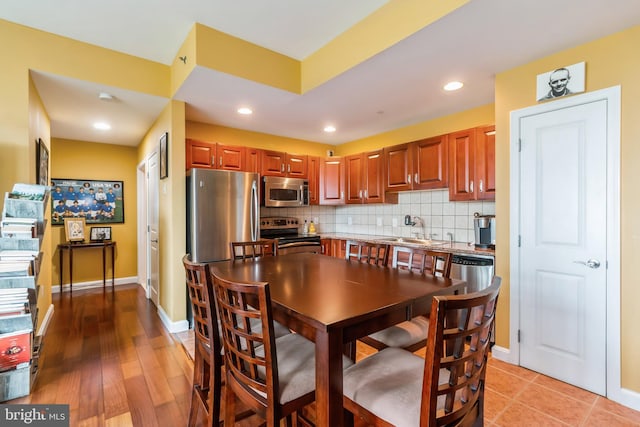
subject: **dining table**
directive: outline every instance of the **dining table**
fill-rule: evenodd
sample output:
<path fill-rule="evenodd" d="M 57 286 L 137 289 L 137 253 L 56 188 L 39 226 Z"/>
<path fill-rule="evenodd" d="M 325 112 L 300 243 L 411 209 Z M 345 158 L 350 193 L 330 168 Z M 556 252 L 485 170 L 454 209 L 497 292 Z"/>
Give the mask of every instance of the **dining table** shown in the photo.
<path fill-rule="evenodd" d="M 380 267 L 356 261 L 309 253 L 296 253 L 262 258 L 252 262 L 232 261 L 212 263 L 212 267 L 218 276 L 237 282 L 269 282 L 274 319 L 315 343 L 316 371 L 316 425 L 335 427 L 351 423 L 353 419 L 345 416 L 343 406 L 342 357 L 345 352 L 355 355 L 355 340 L 418 315 L 428 313 L 433 295 L 457 293 L 465 287 L 464 281 L 417 273 L 394 268 Z"/>

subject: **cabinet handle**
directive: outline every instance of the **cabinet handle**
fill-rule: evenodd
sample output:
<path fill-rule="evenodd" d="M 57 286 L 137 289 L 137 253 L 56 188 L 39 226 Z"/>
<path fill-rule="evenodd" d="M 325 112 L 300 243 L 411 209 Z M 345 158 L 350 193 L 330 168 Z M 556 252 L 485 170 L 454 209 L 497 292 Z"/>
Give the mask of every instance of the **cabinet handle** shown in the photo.
<path fill-rule="evenodd" d="M 221 157 L 220 155 L 219 162 L 219 166 L 222 167 L 223 161 L 222 155 Z"/>
<path fill-rule="evenodd" d="M 479 191 L 481 194 L 484 190 L 483 189 L 483 180 L 480 180 L 479 187 Z"/>
<path fill-rule="evenodd" d="M 289 163 L 287 166 L 287 172 L 291 172 L 291 166 Z"/>
<path fill-rule="evenodd" d="M 285 173 L 284 172 L 284 163 L 282 163 L 281 166 L 281 172 Z"/>
<path fill-rule="evenodd" d="M 211 157 L 211 166 L 215 168 L 216 160 L 215 162 L 215 157 L 213 154 Z"/>
<path fill-rule="evenodd" d="M 474 191 L 474 182 L 472 181 L 470 181 L 470 192 L 473 193 Z"/>
<path fill-rule="evenodd" d="M 412 182 L 411 175 L 409 175 L 411 174 L 407 175 L 407 180 L 410 185 Z"/>
<path fill-rule="evenodd" d="M 340 198 L 341 200 L 344 199 L 344 191 L 341 191 L 341 195 Z"/>
<path fill-rule="evenodd" d="M 368 197 L 368 190 L 365 189 L 364 192 L 364 198 L 367 199 Z"/>
<path fill-rule="evenodd" d="M 362 199 L 363 197 L 363 192 L 361 189 L 359 192 L 359 198 Z"/>
<path fill-rule="evenodd" d="M 418 173 L 415 173 L 414 176 L 414 183 L 418 183 L 419 181 L 418 177 Z"/>

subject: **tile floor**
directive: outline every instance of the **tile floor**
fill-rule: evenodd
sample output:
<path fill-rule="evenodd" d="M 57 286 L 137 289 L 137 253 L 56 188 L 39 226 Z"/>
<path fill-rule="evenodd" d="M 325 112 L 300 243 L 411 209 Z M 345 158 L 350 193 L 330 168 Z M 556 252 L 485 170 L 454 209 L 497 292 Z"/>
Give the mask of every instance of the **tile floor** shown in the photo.
<path fill-rule="evenodd" d="M 524 368 L 506 363 L 490 357 L 485 386 L 485 427 L 544 427 L 567 426 L 606 427 L 640 426 L 640 413 L 600 396 Z M 193 332 L 190 331 L 175 337 L 183 342 L 186 351 L 192 355 Z M 360 360 L 376 350 L 358 342 L 356 360 Z M 415 353 L 424 356 L 424 349 Z"/>

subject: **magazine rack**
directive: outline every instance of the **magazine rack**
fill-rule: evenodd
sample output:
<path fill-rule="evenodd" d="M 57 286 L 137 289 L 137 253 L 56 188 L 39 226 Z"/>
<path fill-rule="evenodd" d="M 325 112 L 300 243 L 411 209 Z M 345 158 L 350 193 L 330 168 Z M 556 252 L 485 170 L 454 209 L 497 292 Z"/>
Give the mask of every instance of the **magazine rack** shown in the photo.
<path fill-rule="evenodd" d="M 37 300 L 39 291 L 38 278 L 42 256 L 41 248 L 46 222 L 44 215 L 46 210 L 49 193 L 49 188 L 45 186 L 25 184 L 15 184 L 13 190 L 5 195 L 0 234 L 0 403 L 30 394 L 37 375 L 39 357 L 42 347 L 42 337 L 35 334 L 38 318 Z"/>

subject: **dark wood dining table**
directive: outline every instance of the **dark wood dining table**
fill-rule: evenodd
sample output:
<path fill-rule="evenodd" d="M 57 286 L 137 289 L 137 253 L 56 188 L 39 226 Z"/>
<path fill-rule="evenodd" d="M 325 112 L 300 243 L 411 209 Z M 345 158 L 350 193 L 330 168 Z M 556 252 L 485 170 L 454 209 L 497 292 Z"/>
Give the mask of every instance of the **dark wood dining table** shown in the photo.
<path fill-rule="evenodd" d="M 432 296 L 455 292 L 464 288 L 464 281 L 413 273 L 408 271 L 376 266 L 318 254 L 299 253 L 270 257 L 264 257 L 254 262 L 225 262 L 212 264 L 218 275 L 230 280 L 243 282 L 260 281 L 269 282 L 274 319 L 316 343 L 316 425 L 334 427 L 343 425 L 344 418 L 343 409 L 342 357 L 345 346 L 354 345 L 356 339 L 429 311 Z"/>

